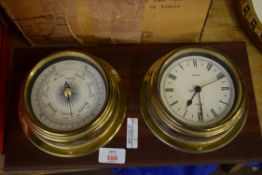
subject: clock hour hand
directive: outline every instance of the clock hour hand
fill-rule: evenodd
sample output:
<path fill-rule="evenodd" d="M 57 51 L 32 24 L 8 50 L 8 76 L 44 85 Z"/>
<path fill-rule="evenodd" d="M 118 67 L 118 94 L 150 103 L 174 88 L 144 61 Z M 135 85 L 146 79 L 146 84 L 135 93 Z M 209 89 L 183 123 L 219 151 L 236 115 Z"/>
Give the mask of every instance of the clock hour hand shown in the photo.
<path fill-rule="evenodd" d="M 195 86 L 194 91 L 195 91 L 191 98 L 191 100 L 190 98 L 187 102 L 187 107 L 191 105 L 192 103 L 193 98 L 194 98 L 197 92 L 198 94 L 201 90 L 201 87 L 199 86 Z"/>
<path fill-rule="evenodd" d="M 194 92 L 193 97 L 192 95 L 191 99 L 187 100 L 187 107 L 191 105 L 192 103 L 192 101 L 197 92 Z"/>

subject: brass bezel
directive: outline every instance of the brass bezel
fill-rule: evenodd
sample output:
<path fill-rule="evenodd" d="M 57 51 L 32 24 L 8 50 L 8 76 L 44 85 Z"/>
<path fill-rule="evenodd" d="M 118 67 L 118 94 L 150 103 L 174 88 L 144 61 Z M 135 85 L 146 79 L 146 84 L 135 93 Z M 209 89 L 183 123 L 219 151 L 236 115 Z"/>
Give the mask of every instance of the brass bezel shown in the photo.
<path fill-rule="evenodd" d="M 55 53 L 48 56 L 38 63 L 30 72 L 24 83 L 20 94 L 19 109 L 19 116 L 22 127 L 29 140 L 40 149 L 52 155 L 63 157 L 75 157 L 85 155 L 95 151 L 108 142 L 109 142 L 119 129 L 125 116 L 126 108 L 126 94 L 125 94 L 121 79 L 116 70 L 103 60 L 82 52 L 72 51 L 60 51 L 62 52 Z M 84 59 L 95 67 L 102 75 L 105 81 L 107 90 L 107 99 L 105 103 L 103 111 L 92 121 L 88 124 L 78 129 L 70 131 L 58 131 L 49 128 L 43 125 L 37 120 L 29 106 L 28 93 L 29 95 L 29 85 L 38 71 L 51 61 L 61 58 L 62 57 L 74 57 Z"/>
<path fill-rule="evenodd" d="M 142 86 L 140 96 L 141 111 L 145 121 L 151 131 L 162 141 L 172 147 L 182 151 L 196 153 L 213 151 L 227 144 L 238 134 L 245 122 L 248 107 L 247 102 L 247 94 L 243 79 L 236 65 L 227 57 L 214 49 L 201 47 L 186 47 L 171 51 L 154 63 L 146 74 Z M 192 126 L 176 120 L 170 114 L 162 105 L 158 91 L 158 86 L 161 75 L 161 70 L 172 61 L 169 57 L 176 57 L 186 53 L 202 53 L 212 55 L 219 59 L 222 62 L 229 68 L 235 80 L 235 84 L 237 91 L 235 104 L 233 105 L 232 109 L 226 117 L 214 125 L 206 126 Z"/>

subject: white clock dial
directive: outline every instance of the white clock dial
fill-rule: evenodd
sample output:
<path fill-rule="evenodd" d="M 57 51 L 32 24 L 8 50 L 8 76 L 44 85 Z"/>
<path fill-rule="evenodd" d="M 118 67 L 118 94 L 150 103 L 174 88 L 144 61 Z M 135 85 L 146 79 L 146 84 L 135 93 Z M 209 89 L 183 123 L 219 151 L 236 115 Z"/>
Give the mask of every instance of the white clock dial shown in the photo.
<path fill-rule="evenodd" d="M 225 118 L 232 108 L 235 98 L 235 92 L 236 90 L 231 75 L 223 65 L 216 61 L 216 58 L 207 55 L 195 54 L 185 55 L 175 59 L 167 65 L 163 67 L 162 74 L 160 78 L 160 87 L 159 85 L 160 98 L 163 105 L 172 116 L 175 119 L 186 124 L 196 126 L 206 126 L 214 124 Z"/>
<path fill-rule="evenodd" d="M 61 131 L 69 131 L 81 128 L 91 122 L 102 110 L 106 101 L 107 96 L 106 83 L 104 78 L 100 71 L 99 71 L 89 62 L 79 59 L 68 58 L 66 59 L 62 59 L 53 62 L 39 71 L 39 75 L 37 77 L 31 84 L 31 92 L 30 103 L 34 114 L 39 121 L 44 125 L 49 128 Z"/>
<path fill-rule="evenodd" d="M 140 95 L 141 111 L 145 121 L 150 130 L 162 141 L 173 148 L 190 153 L 198 153 L 214 151 L 229 143 L 239 132 L 242 128 L 245 122 L 247 114 L 248 106 L 247 96 L 244 81 L 236 65 L 227 57 L 218 51 L 202 47 L 187 47 L 174 50 L 163 56 L 152 65 L 145 76 L 142 86 Z"/>

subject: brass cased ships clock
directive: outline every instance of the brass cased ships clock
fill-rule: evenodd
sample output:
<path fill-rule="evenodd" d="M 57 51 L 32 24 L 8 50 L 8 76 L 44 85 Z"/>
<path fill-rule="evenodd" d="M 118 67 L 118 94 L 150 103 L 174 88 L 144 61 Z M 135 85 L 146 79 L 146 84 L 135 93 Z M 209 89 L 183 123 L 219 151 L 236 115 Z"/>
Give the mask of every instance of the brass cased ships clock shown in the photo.
<path fill-rule="evenodd" d="M 141 90 L 140 99 L 142 114 L 146 123 L 149 128 L 161 141 L 174 148 L 183 151 L 192 153 L 209 152 L 221 148 L 235 138 L 245 123 L 248 108 L 247 101 L 247 94 L 244 81 L 238 69 L 228 57 L 219 52 L 212 49 L 197 47 L 189 47 L 175 50 L 162 57 L 151 66 L 144 78 Z"/>

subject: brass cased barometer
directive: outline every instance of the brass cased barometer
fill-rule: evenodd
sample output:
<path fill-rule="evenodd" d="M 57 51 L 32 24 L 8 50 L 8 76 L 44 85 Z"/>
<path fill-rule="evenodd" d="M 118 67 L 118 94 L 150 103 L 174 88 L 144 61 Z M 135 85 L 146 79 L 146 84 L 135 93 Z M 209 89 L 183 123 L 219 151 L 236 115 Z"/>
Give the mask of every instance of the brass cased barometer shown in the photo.
<path fill-rule="evenodd" d="M 244 124 L 246 119 L 248 107 L 247 100 L 247 94 L 244 81 L 238 69 L 232 61 L 225 55 L 213 49 L 197 47 L 188 47 L 175 50 L 157 60 L 151 67 L 146 74 L 143 81 L 140 97 L 141 108 L 142 114 L 147 125 L 154 135 L 168 145 L 174 148 L 185 152 L 196 153 L 209 152 L 221 148 L 237 136 Z"/>
<path fill-rule="evenodd" d="M 43 151 L 54 156 L 67 157 L 75 157 L 85 155 L 95 151 L 110 141 L 118 131 L 124 118 L 126 110 L 126 98 L 121 80 L 116 70 L 103 60 L 95 57 L 88 54 L 74 51 L 63 51 L 49 55 L 35 65 L 26 78 L 22 88 L 19 103 L 19 115 L 21 124 L 25 134 L 33 144 Z"/>

